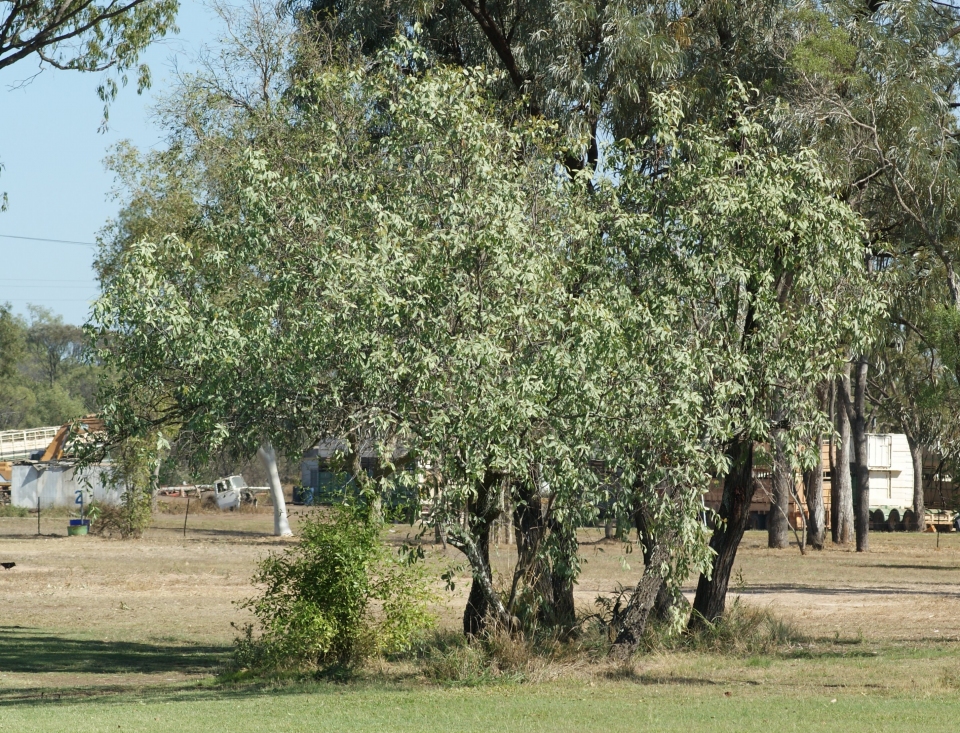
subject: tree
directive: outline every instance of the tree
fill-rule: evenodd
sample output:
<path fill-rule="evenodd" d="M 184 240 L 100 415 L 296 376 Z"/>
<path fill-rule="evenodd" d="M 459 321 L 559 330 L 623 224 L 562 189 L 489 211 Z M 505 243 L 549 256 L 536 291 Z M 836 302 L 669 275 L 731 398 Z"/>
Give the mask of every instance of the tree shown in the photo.
<path fill-rule="evenodd" d="M 825 542 L 826 520 L 823 496 L 823 461 L 822 457 L 823 441 L 823 434 L 820 430 L 812 436 L 811 445 L 814 456 L 813 465 L 803 471 L 804 494 L 807 506 L 807 543 L 816 550 L 822 550 Z M 828 396 L 828 382 L 822 382 L 817 386 L 814 399 L 821 413 L 829 415 Z"/>
<path fill-rule="evenodd" d="M 206 159 L 198 182 L 210 206 L 193 208 L 207 218 L 177 222 L 181 236 L 112 248 L 105 260 L 105 296 L 98 305 L 95 333 L 105 345 L 102 358 L 122 375 L 107 405 L 108 422 L 128 433 L 174 422 L 180 435 L 202 447 L 248 451 L 265 439 L 293 451 L 319 436 L 344 439 L 345 461 L 373 504 L 395 466 L 368 480 L 358 461 L 372 445 L 386 464 L 399 441 L 443 478 L 436 518 L 472 561 L 479 585 L 490 580 L 483 548 L 492 510 L 483 508 L 510 486 L 510 475 L 528 476 L 537 465 L 555 488 L 557 468 L 534 453 L 534 445 L 549 445 L 538 410 L 555 396 L 558 380 L 575 385 L 574 374 L 557 370 L 549 381 L 534 378 L 530 370 L 563 355 L 556 319 L 567 310 L 555 299 L 562 249 L 538 232 L 555 224 L 554 175 L 549 157 L 517 165 L 514 154 L 549 143 L 541 130 L 515 136 L 490 117 L 481 92 L 486 81 L 441 70 L 405 79 L 403 67 L 424 62 L 404 48 L 383 58 L 384 70 L 374 72 L 351 66 L 317 69 L 293 81 L 292 102 L 275 119 L 263 113 L 256 152 L 247 151 L 250 117 L 215 126 L 183 148 L 156 157 L 165 171 L 186 168 L 216 145 L 230 154 Z M 466 506 L 473 519 L 466 529 L 448 520 Z"/>
<path fill-rule="evenodd" d="M 605 133 L 614 139 L 640 140 L 658 124 L 651 95 L 672 88 L 682 89 L 685 99 L 707 118 L 723 100 L 725 79 L 733 75 L 762 90 L 782 76 L 782 47 L 792 36 L 790 8 L 781 3 L 763 0 L 712 6 L 655 2 L 636 7 L 596 0 L 579 4 L 562 0 L 461 0 L 443 3 L 399 2 L 385 3 L 378 0 L 313 0 L 301 4 L 309 16 L 327 22 L 341 38 L 353 40 L 362 53 L 374 54 L 396 34 L 420 27 L 420 41 L 443 62 L 468 68 L 478 66 L 502 75 L 496 91 L 502 101 L 522 100 L 527 113 L 556 121 L 567 136 L 565 163 L 571 171 L 597 169 Z"/>
<path fill-rule="evenodd" d="M 852 458 L 850 416 L 839 395 L 844 391 L 849 395 L 851 366 L 847 363 L 844 367 L 842 374 L 837 377 L 835 388 L 837 396 L 837 446 L 835 462 L 832 468 L 832 482 L 833 491 L 832 500 L 833 523 L 832 537 L 836 544 L 847 544 L 852 540 L 854 531 L 854 505 L 851 472 Z"/>
<path fill-rule="evenodd" d="M 953 369 L 942 360 L 950 351 L 937 347 L 936 306 L 917 297 L 914 291 L 911 305 L 930 308 L 926 313 L 921 309 L 913 320 L 908 320 L 902 309 L 899 316 L 901 325 L 891 325 L 888 331 L 889 344 L 878 355 L 878 367 L 870 381 L 870 398 L 880 423 L 905 433 L 910 448 L 914 472 L 912 519 L 907 522 L 907 530 L 923 530 L 925 514 L 923 475 L 924 451 L 949 455 L 949 447 L 957 438 L 956 422 L 958 391 Z M 911 279 L 911 286 L 917 282 Z"/>
<path fill-rule="evenodd" d="M 12 315 L 8 307 L 0 307 L 0 402 L 4 406 L 0 413 L 0 429 L 31 428 L 43 425 L 59 425 L 92 412 L 96 406 L 95 392 L 99 369 L 97 364 L 87 359 L 82 344 L 82 335 L 76 327 L 65 324 L 45 310 L 32 307 L 33 321 Z M 60 334 L 49 343 L 54 353 L 50 355 L 43 344 L 56 333 Z M 51 380 L 51 369 L 55 370 Z"/>
<path fill-rule="evenodd" d="M 321 436 L 341 441 L 340 466 L 353 475 L 371 514 L 413 461 L 431 496 L 431 521 L 465 554 L 474 576 L 463 624 L 468 634 L 481 631 L 488 619 L 514 629 L 525 604 L 556 619 L 568 619 L 578 563 L 575 530 L 615 494 L 619 513 L 640 518 L 647 564 L 624 627 L 624 645 L 634 643 L 656 596 L 692 571 L 702 571 L 697 618 L 718 618 L 752 494 L 753 445 L 781 429 L 791 452 L 823 425 L 809 389 L 837 371 L 844 345 L 858 342 L 856 323 L 876 317 L 881 305 L 862 265 L 862 231 L 809 150 L 786 154 L 771 142 L 772 117 L 751 109 L 753 96 L 732 79 L 716 117 L 684 124 L 685 102 L 679 92 L 651 97 L 655 135 L 609 148 L 610 176 L 570 175 L 568 138 L 536 116 L 505 114 L 497 75 L 446 67 L 406 38 L 377 53 L 374 64 L 312 38 L 292 45 L 289 74 L 248 105 L 238 105 L 229 85 L 206 74 L 187 82 L 165 108 L 175 145 L 141 159 L 123 156 L 139 183 L 102 261 L 104 293 L 89 330 L 118 379 L 106 395 L 105 416 L 115 435 L 138 435 L 162 428 L 202 455 L 216 449 L 248 455 L 265 441 L 290 454 Z M 498 594 L 488 555 L 491 525 L 511 504 L 523 538 L 509 592 Z M 725 479 L 724 502 L 708 552 L 699 520 L 702 493 L 710 476 Z M 362 469 L 365 454 L 377 457 L 372 476 Z M 786 417 L 773 421 L 774 394 Z"/>
<path fill-rule="evenodd" d="M 838 369 L 840 349 L 862 318 L 874 318 L 882 306 L 861 262 L 862 232 L 857 217 L 832 195 L 829 182 L 812 152 L 784 155 L 771 143 L 759 119 L 744 110 L 749 92 L 731 80 L 727 112 L 716 125 L 680 124 L 682 105 L 676 94 L 666 108 L 667 124 L 656 131 L 654 147 L 618 170 L 620 206 L 634 216 L 609 235 L 630 264 L 619 270 L 655 279 L 675 310 L 690 352 L 697 355 L 694 388 L 702 408 L 694 438 L 722 454 L 711 468 L 724 483 L 723 499 L 710 543 L 712 568 L 700 576 L 691 624 L 716 621 L 723 613 L 727 586 L 755 488 L 753 469 L 755 443 L 770 441 L 774 430 L 783 430 L 794 454 L 799 439 L 823 421 L 810 398 L 809 387 Z M 786 419 L 774 420 L 775 403 Z"/>
<path fill-rule="evenodd" d="M 126 72 L 136 67 L 139 90 L 149 86 L 149 69 L 144 65 L 136 66 L 140 54 L 155 38 L 164 36 L 170 30 L 176 31 L 174 24 L 179 0 L 80 0 L 67 4 L 50 0 L 29 0 L 9 3 L 0 15 L 0 69 L 34 56 L 55 68 L 83 71 L 102 71 L 114 68 L 122 84 L 127 82 Z M 98 89 L 105 103 L 117 93 L 116 79 L 108 78 Z"/>
<path fill-rule="evenodd" d="M 895 301 L 890 313 L 894 328 L 900 328 L 915 315 L 914 297 L 929 298 L 926 270 L 936 270 L 942 285 L 936 298 L 955 311 L 959 302 L 955 268 L 958 255 L 957 206 L 958 154 L 955 117 L 959 15 L 957 7 L 924 0 L 899 2 L 809 4 L 800 17 L 808 29 L 789 57 L 790 81 L 784 88 L 794 114 L 790 124 L 798 137 L 819 150 L 832 175 L 839 180 L 843 196 L 868 224 L 870 248 L 864 255 L 869 266 L 888 271 L 883 280 L 907 296 Z M 881 339 L 859 352 L 851 350 L 852 370 L 848 386 L 838 383 L 838 406 L 850 423 L 857 483 L 855 520 L 858 551 L 868 550 L 869 501 L 866 428 L 870 417 L 871 368 L 886 361 L 882 322 L 861 325 Z"/>
<path fill-rule="evenodd" d="M 48 381 L 51 387 L 73 367 L 80 365 L 85 357 L 86 345 L 83 332 L 81 328 L 63 322 L 62 317 L 54 314 L 47 308 L 29 305 L 30 319 L 26 335 L 27 346 L 35 355 L 43 377 Z"/>
<path fill-rule="evenodd" d="M 11 312 L 10 303 L 0 304 L 0 378 L 8 379 L 15 374 L 17 365 L 24 356 L 24 340 L 22 330 Z"/>
<path fill-rule="evenodd" d="M 372 509 L 414 459 L 431 492 L 431 519 L 470 562 L 474 579 L 463 622 L 466 632 L 478 632 L 488 619 L 511 627 L 522 604 L 568 628 L 573 619 L 572 590 L 578 567 L 575 528 L 595 518 L 602 489 L 592 462 L 605 460 L 637 478 L 638 464 L 623 465 L 623 444 L 605 415 L 630 414 L 634 446 L 643 438 L 648 460 L 663 453 L 657 434 L 697 447 L 697 433 L 653 417 L 695 411 L 696 397 L 660 388 L 663 364 L 677 363 L 675 384 L 692 383 L 697 365 L 684 357 L 683 334 L 650 327 L 656 314 L 672 312 L 656 278 L 645 282 L 642 299 L 608 267 L 609 251 L 580 181 L 557 175 L 555 130 L 536 121 L 507 127 L 487 94 L 495 79 L 435 65 L 416 47 L 402 41 L 370 66 L 328 57 L 311 61 L 316 46 L 301 46 L 289 83 L 273 114 L 261 103 L 242 114 L 204 78 L 182 90 L 169 118 L 181 144 L 139 163 L 125 155 L 124 164 L 150 182 L 136 186 L 117 238 L 101 258 L 104 290 L 90 331 L 118 378 L 105 397 L 105 416 L 115 437 L 161 429 L 202 453 L 219 448 L 244 454 L 266 440 L 291 453 L 319 437 L 342 440 L 341 466 L 354 477 Z M 517 507 L 523 549 L 506 598 L 496 592 L 488 556 L 491 523 L 510 505 Z M 673 502 L 682 540 L 698 537 L 702 473 L 678 450 L 669 454 L 675 476 L 699 473 L 700 484 L 687 480 L 683 502 Z M 705 557 L 702 543 L 682 543 L 677 562 L 691 554 Z M 359 462 L 371 453 L 380 459 L 370 477 Z"/>

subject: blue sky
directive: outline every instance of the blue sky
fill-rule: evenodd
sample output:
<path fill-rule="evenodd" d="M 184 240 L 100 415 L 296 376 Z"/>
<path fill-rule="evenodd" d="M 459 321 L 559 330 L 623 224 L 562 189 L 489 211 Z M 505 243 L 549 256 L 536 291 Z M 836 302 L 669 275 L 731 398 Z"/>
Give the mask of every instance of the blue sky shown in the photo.
<path fill-rule="evenodd" d="M 108 197 L 114 181 L 101 162 L 111 146 L 126 138 L 141 148 L 162 145 L 161 133 L 150 125 L 150 112 L 154 94 L 169 86 L 174 59 L 182 70 L 201 47 L 214 42 L 218 28 L 211 12 L 196 0 L 182 0 L 178 23 L 181 33 L 153 45 L 144 57 L 153 72 L 153 88 L 138 97 L 135 86 L 123 88 L 111 106 L 108 130 L 100 132 L 104 108 L 96 93 L 100 75 L 46 69 L 27 84 L 19 84 L 38 72 L 38 63 L 30 58 L 0 71 L 0 162 L 5 167 L 0 176 L 0 189 L 9 195 L 9 210 L 0 214 L 0 235 L 0 302 L 10 302 L 16 312 L 25 314 L 28 303 L 46 306 L 71 323 L 82 324 L 98 291 L 92 265 L 96 250 L 91 246 L 7 238 L 12 235 L 93 243 L 102 225 L 117 212 L 117 203 Z"/>

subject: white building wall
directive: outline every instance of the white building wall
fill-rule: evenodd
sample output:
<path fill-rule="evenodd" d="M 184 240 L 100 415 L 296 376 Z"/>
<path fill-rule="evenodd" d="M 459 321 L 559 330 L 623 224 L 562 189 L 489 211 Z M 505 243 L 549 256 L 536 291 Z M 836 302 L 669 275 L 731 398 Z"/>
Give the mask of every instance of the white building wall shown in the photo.
<path fill-rule="evenodd" d="M 27 464 L 13 465 L 11 480 L 11 503 L 15 506 L 25 508 L 36 508 L 39 496 L 41 509 L 57 506 L 64 507 L 79 507 L 77 492 L 83 492 L 83 502 L 86 504 L 93 500 L 107 504 L 114 504 L 118 502 L 123 492 L 121 490 L 109 489 L 103 485 L 103 474 L 105 468 L 97 466 L 90 467 L 78 477 L 73 467 L 61 465 Z"/>
<path fill-rule="evenodd" d="M 886 506 L 909 508 L 913 502 L 913 487 L 914 471 L 908 442 L 904 434 L 895 434 L 875 435 L 871 434 L 867 440 L 889 436 L 890 442 L 889 465 L 870 465 L 870 508 Z M 871 451 L 871 456 L 876 455 L 883 455 L 883 451 Z M 881 461 L 886 462 L 884 456 Z"/>

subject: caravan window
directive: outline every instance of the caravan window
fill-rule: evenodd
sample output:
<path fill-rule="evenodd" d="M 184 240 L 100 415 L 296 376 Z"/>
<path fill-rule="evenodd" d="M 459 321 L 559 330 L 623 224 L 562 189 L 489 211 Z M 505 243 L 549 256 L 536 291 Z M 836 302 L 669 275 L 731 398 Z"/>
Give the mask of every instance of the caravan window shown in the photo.
<path fill-rule="evenodd" d="M 868 464 L 870 468 L 876 468 L 889 469 L 892 465 L 892 435 L 886 434 L 868 435 Z"/>

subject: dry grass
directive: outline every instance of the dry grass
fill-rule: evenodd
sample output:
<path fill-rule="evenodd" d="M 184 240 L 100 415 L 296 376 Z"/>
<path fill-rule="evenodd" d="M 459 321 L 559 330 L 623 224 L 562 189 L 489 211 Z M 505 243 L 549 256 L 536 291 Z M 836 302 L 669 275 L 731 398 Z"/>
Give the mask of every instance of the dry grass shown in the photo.
<path fill-rule="evenodd" d="M 423 648 L 419 660 L 385 663 L 384 672 L 468 684 L 496 680 L 547 680 L 555 677 L 652 680 L 706 677 L 722 685 L 741 676 L 774 684 L 803 684 L 787 661 L 804 658 L 806 667 L 846 685 L 881 677 L 881 667 L 872 667 L 878 656 L 888 661 L 889 684 L 906 690 L 910 679 L 922 679 L 940 689 L 960 689 L 960 670 L 953 656 L 960 631 L 960 535 L 942 535 L 938 552 L 933 535 L 873 534 L 871 553 L 864 555 L 836 547 L 802 557 L 797 550 L 768 551 L 763 533 L 748 533 L 738 557 L 734 594 L 741 596 L 744 610 L 761 616 L 766 642 L 738 650 L 739 660 L 708 652 L 710 645 L 648 645 L 647 653 L 623 667 L 604 661 L 604 640 L 586 635 L 576 647 L 538 639 L 536 649 L 527 642 L 495 637 L 482 649 L 467 647 L 457 633 L 470 575 L 459 553 L 424 540 L 432 569 L 458 568 L 454 592 L 443 591 L 439 637 Z M 67 518 L 42 516 L 42 536 L 36 536 L 36 517 L 0 517 L 0 561 L 16 561 L 17 567 L 0 573 L 0 634 L 19 626 L 38 638 L 91 640 L 117 651 L 133 644 L 150 645 L 153 651 L 136 648 L 151 658 L 198 645 L 226 656 L 238 626 L 249 619 L 234 603 L 254 592 L 249 581 L 258 559 L 291 541 L 272 537 L 272 512 L 268 506 L 249 512 L 195 514 L 192 502 L 187 532 L 183 537 L 183 514 L 158 513 L 143 539 L 123 542 L 92 537 L 66 537 Z M 214 673 L 209 664 L 174 670 L 139 667 L 140 671 L 39 668 L 27 664 L 13 671 L 0 663 L 0 690 L 85 684 L 148 684 L 186 681 Z M 581 536 L 584 571 L 576 595 L 581 608 L 590 609 L 597 596 L 635 582 L 641 569 L 638 553 L 628 553 L 622 544 L 602 541 L 600 531 L 586 529 Z M 493 551 L 494 566 L 503 573 L 512 567 L 514 547 L 503 545 Z M 417 541 L 418 529 L 396 524 L 385 535 L 390 542 Z M 930 670 L 929 655 L 948 654 Z M 778 629 L 779 616 L 790 622 Z M 777 649 L 774 661 L 764 656 Z"/>

